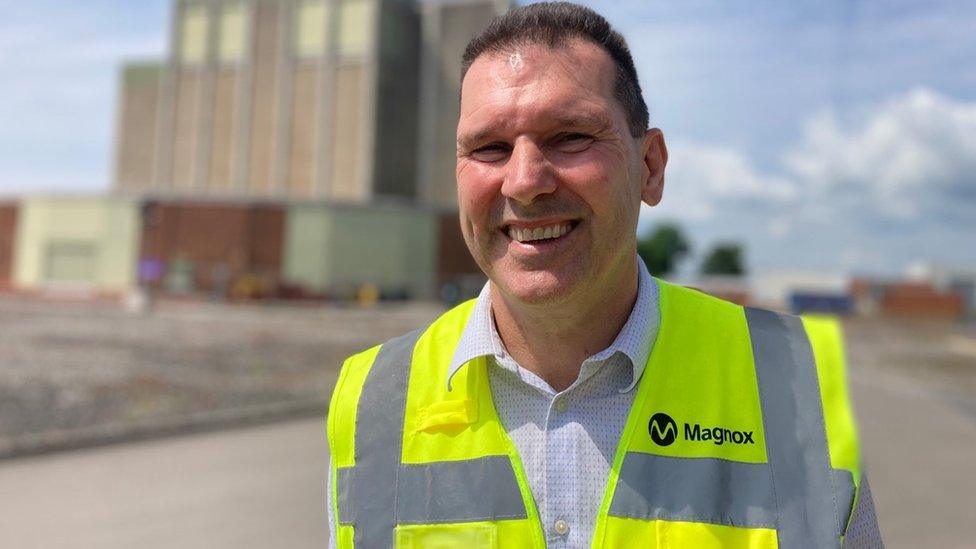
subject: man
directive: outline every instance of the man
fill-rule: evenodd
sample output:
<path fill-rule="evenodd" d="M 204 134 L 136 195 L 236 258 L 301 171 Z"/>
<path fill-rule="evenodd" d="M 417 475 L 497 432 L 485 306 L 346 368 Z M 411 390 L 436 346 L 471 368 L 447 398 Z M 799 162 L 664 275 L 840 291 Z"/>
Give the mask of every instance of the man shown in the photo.
<path fill-rule="evenodd" d="M 879 541 L 867 485 L 860 474 L 854 430 L 844 388 L 839 336 L 833 324 L 743 308 L 652 279 L 636 255 L 636 228 L 641 202 L 654 206 L 662 199 L 667 154 L 661 130 L 651 129 L 631 57 L 623 39 L 597 13 L 568 3 L 530 5 L 507 13 L 469 44 L 464 56 L 456 170 L 462 234 L 472 254 L 490 280 L 479 297 L 448 312 L 430 326 L 349 358 L 345 363 L 333 397 L 328 426 L 332 454 L 330 502 L 335 544 L 341 547 L 834 547 Z"/>

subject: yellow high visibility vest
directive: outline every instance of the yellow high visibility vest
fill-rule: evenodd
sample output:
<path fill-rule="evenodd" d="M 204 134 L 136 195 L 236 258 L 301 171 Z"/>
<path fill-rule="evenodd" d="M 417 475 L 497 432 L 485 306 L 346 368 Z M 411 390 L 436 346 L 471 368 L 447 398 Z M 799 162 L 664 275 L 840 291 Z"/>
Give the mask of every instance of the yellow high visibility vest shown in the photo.
<path fill-rule="evenodd" d="M 856 431 L 847 395 L 840 327 L 830 319 L 802 318 L 739 306 L 660 281 L 661 324 L 616 451 L 592 540 L 592 547 L 633 548 L 749 548 L 840 547 L 861 479 Z M 500 422 L 492 400 L 485 357 L 468 362 L 447 385 L 447 371 L 474 302 L 469 301 L 444 314 L 425 330 L 412 333 L 350 357 L 344 364 L 332 398 L 327 430 L 332 453 L 332 493 L 339 548 L 445 548 L 546 547 L 543 529 L 517 450 Z"/>

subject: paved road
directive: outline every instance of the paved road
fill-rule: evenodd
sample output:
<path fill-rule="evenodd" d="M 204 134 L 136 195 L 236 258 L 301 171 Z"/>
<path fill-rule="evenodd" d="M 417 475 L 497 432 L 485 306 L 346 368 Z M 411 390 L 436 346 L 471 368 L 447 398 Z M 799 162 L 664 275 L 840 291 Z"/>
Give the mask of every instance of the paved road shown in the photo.
<path fill-rule="evenodd" d="M 325 488 L 326 449 L 323 420 L 304 420 L 274 425 L 120 445 L 0 463 L 0 547 L 34 549 L 70 548 L 143 549 L 166 548 L 308 548 L 324 546 L 327 535 Z"/>
<path fill-rule="evenodd" d="M 909 380 L 874 371 L 861 370 L 854 375 L 853 388 L 868 472 L 882 531 L 889 549 L 905 548 L 976 549 L 976 538 L 973 534 L 976 523 L 976 418 L 971 401 L 949 399 L 923 389 Z"/>
<path fill-rule="evenodd" d="M 0 463 L 0 548 L 208 548 L 321 547 L 328 534 L 324 510 L 325 447 L 321 420 L 304 420 L 274 425 L 130 444 Z M 937 547 L 946 549 L 976 546 L 971 533 L 976 515 L 976 417 L 901 378 L 876 371 L 859 370 L 854 374 L 853 385 L 861 418 L 867 460 L 882 526 L 889 548 Z"/>

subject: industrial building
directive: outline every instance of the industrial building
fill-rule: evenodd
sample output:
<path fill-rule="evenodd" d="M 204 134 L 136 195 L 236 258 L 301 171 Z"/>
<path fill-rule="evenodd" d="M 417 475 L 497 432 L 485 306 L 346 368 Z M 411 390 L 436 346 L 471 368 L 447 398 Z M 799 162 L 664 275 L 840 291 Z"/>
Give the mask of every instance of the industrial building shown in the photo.
<path fill-rule="evenodd" d="M 444 284 L 464 282 L 479 274 L 462 241 L 457 224 L 454 164 L 461 56 L 465 43 L 509 4 L 499 0 L 438 0 L 420 3 L 407 0 L 174 0 L 168 52 L 163 60 L 127 64 L 121 69 L 112 194 L 100 197 L 34 197 L 0 207 L 0 286 L 29 292 L 54 287 L 88 287 L 97 294 L 123 294 L 140 286 L 167 293 L 229 295 L 246 285 L 251 295 L 343 295 L 366 283 L 388 295 L 433 297 Z"/>
<path fill-rule="evenodd" d="M 461 54 L 467 41 L 508 5 L 494 0 L 458 0 L 418 3 L 402 0 L 179 0 L 174 4 L 170 53 L 164 62 L 126 65 L 122 73 L 115 175 L 117 191 L 150 196 L 316 199 L 338 204 L 366 204 L 392 199 L 420 205 L 454 209 L 454 136 L 457 117 Z"/>

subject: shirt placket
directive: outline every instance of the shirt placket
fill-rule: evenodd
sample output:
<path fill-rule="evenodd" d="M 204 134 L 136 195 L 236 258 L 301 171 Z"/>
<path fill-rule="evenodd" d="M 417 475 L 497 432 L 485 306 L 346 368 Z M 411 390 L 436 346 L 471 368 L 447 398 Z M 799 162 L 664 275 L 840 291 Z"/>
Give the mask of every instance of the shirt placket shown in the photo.
<path fill-rule="evenodd" d="M 572 495 L 576 493 L 575 487 L 567 485 L 576 483 L 575 472 L 580 470 L 579 455 L 576 448 L 578 432 L 582 427 L 574 419 L 573 401 L 579 396 L 582 386 L 595 374 L 600 363 L 587 361 L 582 367 L 578 379 L 567 389 L 550 397 L 546 415 L 544 468 L 546 479 L 545 484 L 546 488 L 544 525 L 548 547 L 580 547 L 586 543 L 580 537 L 580 520 L 578 503 Z"/>
<path fill-rule="evenodd" d="M 573 467 L 573 453 L 570 447 L 571 436 L 566 420 L 569 396 L 566 392 L 554 396 L 550 401 L 546 414 L 545 447 L 546 494 L 545 500 L 546 513 L 544 526 L 549 547 L 570 547 L 570 532 L 575 521 L 568 504 L 567 498 L 556 496 L 565 492 L 564 484 L 567 467 Z"/>

